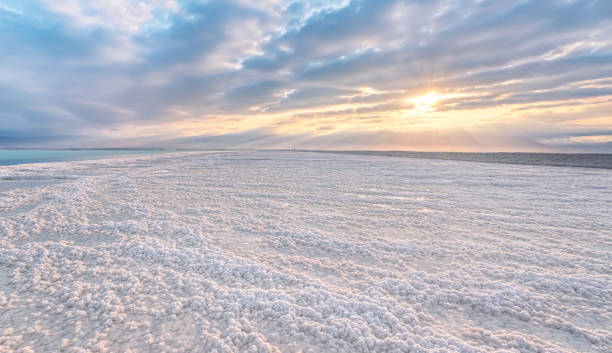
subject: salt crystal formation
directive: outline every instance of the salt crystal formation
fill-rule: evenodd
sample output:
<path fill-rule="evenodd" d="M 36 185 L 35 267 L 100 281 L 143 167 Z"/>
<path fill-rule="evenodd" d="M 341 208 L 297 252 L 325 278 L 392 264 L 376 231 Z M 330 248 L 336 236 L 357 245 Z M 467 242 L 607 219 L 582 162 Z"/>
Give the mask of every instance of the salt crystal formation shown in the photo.
<path fill-rule="evenodd" d="M 0 352 L 509 352 L 612 352 L 612 171 L 386 157 L 284 152 L 230 152 L 222 153 L 176 153 L 75 162 L 0 167 Z"/>

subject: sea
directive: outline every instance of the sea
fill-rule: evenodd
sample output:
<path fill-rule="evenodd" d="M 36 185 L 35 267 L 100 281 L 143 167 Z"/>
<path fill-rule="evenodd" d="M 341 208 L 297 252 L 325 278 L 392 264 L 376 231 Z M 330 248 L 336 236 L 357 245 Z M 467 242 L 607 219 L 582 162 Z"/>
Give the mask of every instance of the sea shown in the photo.
<path fill-rule="evenodd" d="M 0 166 L 35 163 L 56 162 L 60 162 L 97 159 L 126 155 L 151 154 L 166 152 L 170 150 L 156 149 L 0 149 Z"/>
<path fill-rule="evenodd" d="M 381 151 L 340 151 L 318 150 L 300 150 L 300 152 L 312 152 L 363 155 L 435 159 L 468 161 L 477 162 L 518 164 L 551 166 L 574 167 L 612 169 L 612 154 L 547 153 L 504 152 L 492 153 L 444 152 Z M 0 149 L 0 166 L 35 163 L 75 161 L 105 158 L 126 155 L 151 154 L 174 151 L 166 149 Z"/>
<path fill-rule="evenodd" d="M 479 153 L 455 152 L 422 152 L 400 151 L 331 151 L 319 150 L 315 152 L 384 156 L 434 159 L 469 161 L 476 162 L 499 163 L 552 166 L 593 168 L 612 169 L 612 154 L 557 153 L 537 153 L 515 152 Z"/>

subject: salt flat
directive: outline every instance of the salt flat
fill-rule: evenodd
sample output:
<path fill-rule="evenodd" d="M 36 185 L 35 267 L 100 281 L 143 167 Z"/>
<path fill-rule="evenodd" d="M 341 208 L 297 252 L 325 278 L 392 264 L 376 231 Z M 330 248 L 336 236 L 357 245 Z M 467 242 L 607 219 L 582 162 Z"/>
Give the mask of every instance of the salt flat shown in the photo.
<path fill-rule="evenodd" d="M 0 167 L 0 352 L 540 352 L 612 352 L 612 170 L 512 165 L 389 157 L 283 152 L 227 152 L 223 153 L 176 153 L 73 162 Z"/>

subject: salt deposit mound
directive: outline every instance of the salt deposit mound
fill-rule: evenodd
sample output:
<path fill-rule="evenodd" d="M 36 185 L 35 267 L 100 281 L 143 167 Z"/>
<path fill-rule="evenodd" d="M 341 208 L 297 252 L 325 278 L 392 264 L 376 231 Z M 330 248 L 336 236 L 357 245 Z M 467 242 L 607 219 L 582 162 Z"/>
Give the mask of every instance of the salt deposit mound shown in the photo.
<path fill-rule="evenodd" d="M 0 352 L 509 352 L 612 352 L 612 171 L 386 157 L 283 152 L 230 152 L 222 153 L 175 153 L 75 162 L 0 167 Z"/>

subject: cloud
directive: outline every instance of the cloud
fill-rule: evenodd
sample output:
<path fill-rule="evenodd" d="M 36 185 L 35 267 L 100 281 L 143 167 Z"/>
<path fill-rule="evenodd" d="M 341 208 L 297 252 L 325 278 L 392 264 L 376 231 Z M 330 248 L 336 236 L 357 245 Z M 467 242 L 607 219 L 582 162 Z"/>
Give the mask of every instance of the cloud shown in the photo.
<path fill-rule="evenodd" d="M 486 135 L 482 134 L 478 131 L 431 131 L 426 133 L 420 132 L 398 132 L 389 130 L 341 132 L 334 132 L 318 135 L 309 133 L 279 134 L 267 129 L 259 129 L 233 134 L 211 135 L 178 139 L 164 142 L 169 146 L 212 148 L 257 148 L 292 149 L 294 145 L 300 149 L 360 150 L 380 150 L 423 149 L 423 146 L 430 146 L 425 150 L 438 150 L 442 147 L 460 148 L 464 150 L 477 151 L 497 150 L 502 151 L 512 150 L 519 143 L 533 151 L 548 150 L 545 146 L 534 140 L 520 138 L 504 132 L 500 129 Z"/>
<path fill-rule="evenodd" d="M 551 147 L 538 141 L 557 141 L 582 133 L 586 125 L 592 134 L 611 130 L 612 126 L 612 76 L 612 3 L 604 0 L 580 1 L 543 0 L 539 1 L 402 0 L 272 1 L 175 1 L 169 0 L 96 2 L 71 0 L 61 2 L 41 0 L 31 2 L 7 1 L 0 8 L 0 145 L 28 144 L 46 146 L 80 144 L 87 141 L 109 147 L 123 142 L 132 145 L 190 141 L 191 145 L 243 146 L 243 140 L 261 147 L 306 140 L 315 145 L 385 148 L 391 145 L 408 148 L 494 148 L 496 132 L 501 123 L 509 133 L 498 139 L 500 147 L 515 144 L 515 150 Z M 411 101 L 432 91 L 439 95 L 431 110 L 419 111 Z M 544 131 L 561 131 L 560 135 L 542 137 Z M 594 146 L 576 138 L 570 143 Z M 139 138 L 134 131 L 148 131 Z"/>
<path fill-rule="evenodd" d="M 281 81 L 268 80 L 252 82 L 233 87 L 226 92 L 225 97 L 231 107 L 247 107 L 256 103 L 265 104 L 270 103 L 271 100 L 280 98 L 278 94 L 283 85 Z"/>

